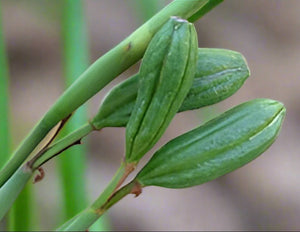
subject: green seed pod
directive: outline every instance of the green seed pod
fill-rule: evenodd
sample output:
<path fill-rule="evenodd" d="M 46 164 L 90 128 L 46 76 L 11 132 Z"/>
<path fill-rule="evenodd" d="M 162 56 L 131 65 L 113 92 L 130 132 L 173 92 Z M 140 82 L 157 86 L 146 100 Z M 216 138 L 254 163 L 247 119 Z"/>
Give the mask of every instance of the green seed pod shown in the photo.
<path fill-rule="evenodd" d="M 249 70 L 244 58 L 240 53 L 233 51 L 224 49 L 204 48 L 198 48 L 198 58 L 195 77 L 194 78 L 193 84 L 181 106 L 179 112 L 198 108 L 216 103 L 232 95 L 242 86 L 244 82 L 249 76 Z M 103 127 L 121 127 L 126 126 L 136 101 L 139 75 L 135 74 L 114 87 L 105 98 L 97 114 L 92 121 L 95 128 L 99 129 Z"/>
<path fill-rule="evenodd" d="M 197 61 L 197 35 L 194 26 L 187 21 L 172 16 L 171 18 L 155 35 L 149 44 L 141 64 L 139 75 L 139 85 L 136 103 L 126 127 L 126 163 L 138 162 L 141 157 L 154 146 L 165 130 L 178 110 L 192 85 L 195 73 Z"/>
<path fill-rule="evenodd" d="M 222 114 L 214 119 L 195 129 L 174 139 L 158 150 L 150 160 L 138 174 L 136 180 L 143 186 L 148 186 L 152 185 L 170 188 L 183 188 L 201 184 L 213 180 L 246 164 L 264 152 L 275 140 L 279 132 L 285 113 L 285 109 L 283 105 L 276 101 L 268 99 L 255 99 L 239 105 Z"/>
<path fill-rule="evenodd" d="M 203 48 L 198 50 L 198 57 L 196 73 L 193 84 L 179 111 L 183 111 L 195 109 L 205 106 L 217 103 L 231 96 L 241 87 L 250 74 L 250 72 L 245 59 L 240 53 L 233 51 L 222 49 L 217 49 Z"/>

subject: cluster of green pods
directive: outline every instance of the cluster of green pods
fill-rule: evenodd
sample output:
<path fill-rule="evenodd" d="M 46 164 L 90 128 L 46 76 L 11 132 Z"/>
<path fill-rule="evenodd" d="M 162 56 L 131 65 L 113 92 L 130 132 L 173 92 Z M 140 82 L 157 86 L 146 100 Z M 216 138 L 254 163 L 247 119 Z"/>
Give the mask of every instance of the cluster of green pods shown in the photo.
<path fill-rule="evenodd" d="M 243 84 L 250 74 L 246 61 L 240 53 L 224 49 L 198 48 L 197 37 L 193 24 L 173 16 L 156 34 L 151 41 L 144 56 L 139 73 L 122 82 L 111 90 L 103 101 L 98 113 L 91 122 L 95 128 L 99 129 L 105 127 L 121 127 L 126 126 L 126 151 L 125 162 L 137 164 L 144 154 L 150 150 L 162 135 L 176 113 L 195 109 L 214 104 L 223 100 L 234 94 Z M 173 188 L 183 188 L 201 184 L 214 179 L 238 168 L 249 162 L 265 151 L 275 140 L 280 129 L 285 113 L 285 109 L 282 103 L 268 99 L 255 99 L 239 105 L 201 126 L 174 139 L 158 150 L 138 174 L 134 180 L 142 187 L 152 185 Z"/>

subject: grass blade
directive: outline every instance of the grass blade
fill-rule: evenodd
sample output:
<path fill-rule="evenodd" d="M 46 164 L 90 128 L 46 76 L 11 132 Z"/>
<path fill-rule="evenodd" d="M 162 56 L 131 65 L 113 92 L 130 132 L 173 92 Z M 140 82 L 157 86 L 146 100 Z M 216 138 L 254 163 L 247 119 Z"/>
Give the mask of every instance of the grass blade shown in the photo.
<path fill-rule="evenodd" d="M 82 6 L 82 2 L 79 0 L 65 0 L 62 2 L 63 12 L 62 24 L 63 48 L 64 75 L 66 87 L 69 87 L 76 79 L 88 66 L 88 54 L 87 41 Z M 63 156 L 59 157 L 59 168 L 61 179 L 60 177 L 63 194 L 63 215 L 62 219 L 65 220 L 73 216 L 81 210 L 87 205 L 87 199 L 85 187 L 85 179 L 84 175 L 85 167 L 85 160 L 86 146 L 77 146 L 69 150 L 65 151 Z M 63 130 L 62 133 L 64 135 L 75 129 L 87 121 L 86 107 L 82 106 L 72 117 Z"/>
<path fill-rule="evenodd" d="M 66 86 L 69 87 L 83 72 L 88 66 L 89 62 L 89 58 L 87 35 L 83 4 L 82 0 L 63 0 L 63 11 L 62 30 L 63 38 L 64 74 Z M 59 158 L 59 165 L 61 177 L 61 183 L 63 194 L 63 221 L 67 220 L 72 217 L 87 206 L 88 202 L 88 195 L 85 187 L 86 185 L 85 171 L 86 167 L 86 155 L 87 147 L 83 145 L 84 146 L 77 146 L 64 152 L 64 155 Z M 72 117 L 61 134 L 67 133 L 76 129 L 88 120 L 87 115 L 87 106 L 81 106 Z M 108 229 L 99 221 L 94 228 L 96 230 Z M 104 221 L 106 226 L 110 223 Z"/>
<path fill-rule="evenodd" d="M 6 57 L 4 37 L 2 27 L 2 17 L 0 14 L 0 116 L 1 114 L 0 127 L 0 167 L 1 169 L 9 158 L 10 152 L 10 143 L 9 120 L 9 80 L 8 67 Z M 1 12 L 1 8 L 0 6 L 0 10 Z"/>
<path fill-rule="evenodd" d="M 0 14 L 0 80 L 0 113 L 1 117 L 0 124 L 0 169 L 4 165 L 9 158 L 11 147 L 10 125 L 9 114 L 10 116 L 9 109 L 9 69 L 6 56 L 4 35 L 2 25 L 2 17 Z M 32 206 L 33 206 L 32 195 L 32 189 L 30 186 L 26 186 L 14 204 L 8 216 L 7 229 L 15 231 L 25 231 L 32 230 L 32 226 L 34 225 Z"/>

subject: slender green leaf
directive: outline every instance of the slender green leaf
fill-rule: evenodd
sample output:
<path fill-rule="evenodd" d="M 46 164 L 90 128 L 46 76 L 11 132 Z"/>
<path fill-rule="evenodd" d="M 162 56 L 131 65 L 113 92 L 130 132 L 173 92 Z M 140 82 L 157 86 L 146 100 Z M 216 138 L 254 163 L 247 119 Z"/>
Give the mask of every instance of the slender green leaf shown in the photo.
<path fill-rule="evenodd" d="M 193 22 L 197 21 L 198 19 L 202 17 L 215 7 L 219 4 L 225 0 L 209 0 L 206 4 L 206 5 L 193 15 L 189 18 L 188 17 L 188 21 Z"/>

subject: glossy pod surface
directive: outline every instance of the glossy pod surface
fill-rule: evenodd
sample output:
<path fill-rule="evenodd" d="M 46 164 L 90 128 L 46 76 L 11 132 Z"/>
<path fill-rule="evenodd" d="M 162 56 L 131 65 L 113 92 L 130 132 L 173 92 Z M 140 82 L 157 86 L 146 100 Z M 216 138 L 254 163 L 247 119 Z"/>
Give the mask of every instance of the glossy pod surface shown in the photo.
<path fill-rule="evenodd" d="M 234 94 L 243 84 L 250 74 L 250 72 L 245 59 L 240 53 L 230 50 L 222 49 L 198 48 L 198 54 L 197 67 L 193 84 L 187 96 L 178 111 L 183 111 L 195 109 L 205 106 L 214 104 L 227 98 Z"/>
<path fill-rule="evenodd" d="M 151 41 L 144 55 L 140 69 L 137 99 L 131 115 L 126 127 L 126 163 L 137 162 L 145 153 L 151 149 L 164 132 L 181 105 L 192 85 L 195 73 L 197 60 L 197 35 L 194 26 L 187 21 L 173 16 L 155 35 Z"/>
<path fill-rule="evenodd" d="M 153 185 L 171 188 L 183 188 L 201 184 L 217 178 L 242 166 L 254 159 L 267 149 L 275 140 L 279 132 L 285 113 L 285 109 L 283 105 L 276 101 L 268 99 L 255 99 L 239 105 L 222 114 L 214 119 L 195 129 L 172 140 L 157 151 L 146 165 L 137 175 L 136 180 L 143 186 Z"/>
<path fill-rule="evenodd" d="M 216 103 L 223 100 L 232 95 L 242 86 L 244 82 L 249 76 L 250 72 L 244 57 L 240 53 L 226 49 L 204 48 L 198 48 L 198 58 L 195 77 L 194 78 L 193 84 L 182 104 L 179 110 L 179 112 L 198 108 Z M 103 127 L 122 127 L 126 126 L 134 106 L 137 96 L 139 75 L 136 74 L 117 85 L 107 94 L 97 114 L 92 121 L 95 127 L 99 129 Z"/>

